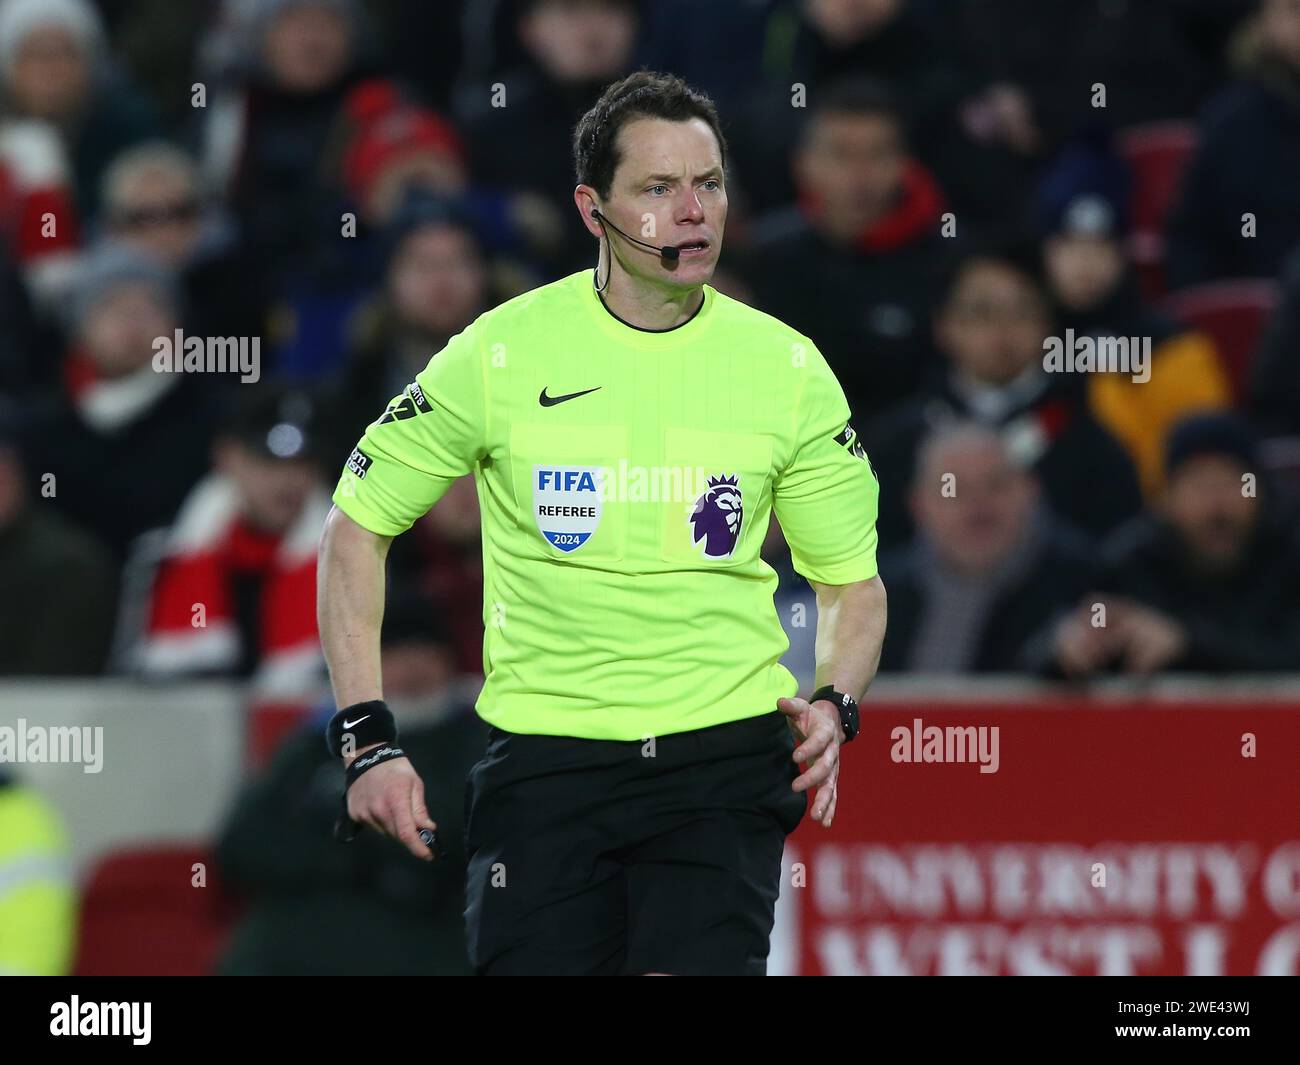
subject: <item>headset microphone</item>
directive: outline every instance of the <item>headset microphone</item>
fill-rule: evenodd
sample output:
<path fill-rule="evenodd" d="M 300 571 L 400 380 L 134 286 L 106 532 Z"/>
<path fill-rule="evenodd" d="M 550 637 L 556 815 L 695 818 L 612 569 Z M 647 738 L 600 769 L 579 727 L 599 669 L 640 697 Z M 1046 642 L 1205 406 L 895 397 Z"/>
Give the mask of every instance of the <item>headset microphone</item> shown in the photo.
<path fill-rule="evenodd" d="M 680 249 L 676 247 L 667 245 L 663 246 L 654 245 L 630 236 L 615 225 L 597 208 L 593 208 L 590 215 L 595 219 L 599 219 L 603 224 L 607 224 L 627 240 L 657 253 L 666 261 L 677 261 L 680 256 Z"/>

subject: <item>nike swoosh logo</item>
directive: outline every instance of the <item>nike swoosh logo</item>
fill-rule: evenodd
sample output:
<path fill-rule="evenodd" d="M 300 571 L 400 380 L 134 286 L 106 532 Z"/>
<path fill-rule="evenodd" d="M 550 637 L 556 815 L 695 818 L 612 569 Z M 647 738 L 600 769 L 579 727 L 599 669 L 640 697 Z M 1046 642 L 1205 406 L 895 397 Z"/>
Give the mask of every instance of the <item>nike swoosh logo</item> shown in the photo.
<path fill-rule="evenodd" d="M 371 715 L 366 715 L 352 722 L 345 720 L 343 723 L 343 728 L 346 729 L 353 727 L 368 719 Z"/>
<path fill-rule="evenodd" d="M 539 396 L 539 401 L 542 406 L 547 407 L 553 406 L 566 401 L 583 396 L 598 390 L 602 386 L 598 386 L 586 390 L 555 397 L 548 396 L 544 387 Z"/>

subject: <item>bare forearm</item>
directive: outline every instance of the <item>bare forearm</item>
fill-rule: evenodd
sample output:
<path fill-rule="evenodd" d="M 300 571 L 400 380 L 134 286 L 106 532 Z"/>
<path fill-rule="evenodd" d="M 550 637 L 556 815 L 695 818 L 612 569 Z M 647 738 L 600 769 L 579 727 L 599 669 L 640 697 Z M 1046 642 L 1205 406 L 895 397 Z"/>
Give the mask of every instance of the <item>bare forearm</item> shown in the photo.
<path fill-rule="evenodd" d="M 814 583 L 818 606 L 815 679 L 817 688 L 827 684 L 858 699 L 863 696 L 877 671 L 886 627 L 887 605 L 885 587 L 878 576 L 870 580 L 843 586 L 829 586 Z"/>
<path fill-rule="evenodd" d="M 322 538 L 319 557 L 317 603 L 319 633 L 338 707 L 344 707 L 360 702 L 382 698 L 379 640 L 384 605 L 385 561 L 391 538 L 369 533 L 336 508 L 330 512 Z"/>

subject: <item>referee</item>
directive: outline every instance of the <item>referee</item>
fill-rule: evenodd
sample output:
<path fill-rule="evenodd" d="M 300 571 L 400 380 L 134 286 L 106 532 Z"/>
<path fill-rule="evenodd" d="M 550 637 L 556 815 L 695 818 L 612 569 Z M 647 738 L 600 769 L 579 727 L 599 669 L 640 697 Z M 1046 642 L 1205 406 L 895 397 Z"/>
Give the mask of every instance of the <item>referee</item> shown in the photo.
<path fill-rule="evenodd" d="M 885 593 L 875 563 L 877 482 L 853 428 L 843 392 L 812 340 L 710 287 L 727 216 L 726 147 L 712 101 L 673 76 L 640 71 L 609 87 L 576 127 L 574 205 L 599 247 L 597 266 L 524 294 L 480 316 L 446 345 L 365 432 L 341 475 L 321 544 L 317 609 L 338 708 L 327 741 L 348 763 L 347 813 L 430 859 L 418 831 L 436 826 L 382 699 L 379 645 L 388 546 L 465 473 L 475 477 L 482 515 L 486 681 L 476 709 L 491 727 L 487 750 L 470 774 L 466 794 L 466 930 L 470 961 L 479 974 L 765 974 L 785 836 L 800 822 L 813 789 L 812 818 L 828 827 L 836 812 L 840 748 L 858 731 L 857 704 L 876 670 L 885 626 Z M 817 691 L 805 702 L 780 658 L 788 646 L 773 600 L 777 577 L 759 554 L 773 513 L 817 598 Z"/>

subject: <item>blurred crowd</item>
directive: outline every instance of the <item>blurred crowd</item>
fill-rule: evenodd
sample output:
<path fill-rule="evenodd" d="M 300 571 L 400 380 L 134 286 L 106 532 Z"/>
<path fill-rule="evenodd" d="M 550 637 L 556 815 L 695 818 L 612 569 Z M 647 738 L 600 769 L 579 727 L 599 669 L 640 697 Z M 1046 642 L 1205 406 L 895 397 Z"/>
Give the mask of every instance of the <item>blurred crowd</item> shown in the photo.
<path fill-rule="evenodd" d="M 501 300 L 594 263 L 595 248 L 572 216 L 571 128 L 605 83 L 641 66 L 674 71 L 716 99 L 728 138 L 730 223 L 716 286 L 806 332 L 838 372 L 881 485 L 880 558 L 892 605 L 885 669 L 918 672 L 1016 671 L 1061 676 L 1172 669 L 1260 671 L 1300 666 L 1292 436 L 1300 422 L 1300 0 L 1088 0 L 1054 5 L 1025 0 L 487 0 L 432 5 L 411 0 L 133 0 L 0 0 L 0 670 L 12 674 L 243 676 L 270 695 L 307 691 L 323 677 L 313 607 L 315 542 L 336 470 L 358 435 L 452 334 Z M 394 547 L 392 586 L 419 593 L 444 624 L 459 672 L 481 669 L 481 582 L 475 493 L 468 484 L 454 491 Z M 1142 366 L 1047 367 L 1052 341 L 1143 355 Z M 774 529 L 767 546 L 787 605 L 809 596 Z M 792 629 L 796 656 L 812 636 Z"/>
<path fill-rule="evenodd" d="M 358 0 L 0 0 L 0 674 L 244 678 L 266 699 L 319 696 L 324 675 L 314 611 L 316 543 L 337 472 L 357 437 L 452 335 L 499 301 L 594 264 L 596 250 L 572 213 L 571 129 L 607 83 L 642 66 L 677 73 L 716 100 L 728 139 L 730 220 L 716 286 L 807 333 L 837 371 L 881 486 L 880 559 L 891 612 L 881 669 L 901 673 L 1007 672 L 1066 679 L 1173 671 L 1253 673 L 1300 670 L 1300 0 Z M 458 862 L 419 868 L 378 838 L 344 850 L 328 840 L 342 785 L 312 722 L 244 792 L 216 846 L 224 876 L 256 900 L 221 966 L 228 972 L 461 971 Z M 392 547 L 383 644 L 385 687 L 456 855 L 463 773 L 484 742 L 470 707 L 482 653 L 482 572 L 475 488 L 466 478 Z M 813 599 L 774 526 L 766 545 L 800 683 L 811 688 Z M 0 958 L 0 968 L 54 972 L 66 967 L 70 936 L 55 935 L 41 957 Z M 6 785 L 1 813 L 50 842 L 28 795 Z M 1048 365 L 1051 347 L 1130 355 L 1127 364 Z M 364 960 L 327 929 L 346 921 L 371 944 Z"/>

